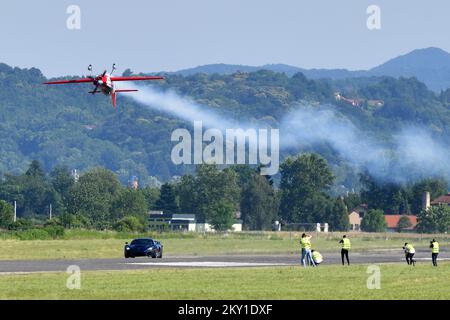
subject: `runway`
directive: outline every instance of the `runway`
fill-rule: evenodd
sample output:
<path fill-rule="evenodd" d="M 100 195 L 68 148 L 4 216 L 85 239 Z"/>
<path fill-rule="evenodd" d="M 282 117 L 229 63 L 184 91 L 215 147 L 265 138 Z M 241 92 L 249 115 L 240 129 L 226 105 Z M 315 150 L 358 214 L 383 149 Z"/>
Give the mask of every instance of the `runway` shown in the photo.
<path fill-rule="evenodd" d="M 215 256 L 172 256 L 168 255 L 161 259 L 154 259 L 145 257 L 132 259 L 116 258 L 118 259 L 88 259 L 66 260 L 8 260 L 0 261 L 0 275 L 11 274 L 22 274 L 40 272 L 66 272 L 69 266 L 78 266 L 82 271 L 117 270 L 139 270 L 153 268 L 225 268 L 248 267 L 265 267 L 300 266 L 300 259 L 299 255 L 277 255 L 237 255 Z M 404 256 L 402 250 L 384 250 L 380 249 L 361 252 L 350 252 L 350 264 L 404 263 L 405 263 Z M 340 252 L 323 252 L 324 261 L 322 265 L 333 264 L 341 264 Z M 417 250 L 415 257 L 418 264 L 427 263 L 431 263 L 431 255 L 429 250 Z M 443 261 L 450 260 L 450 251 L 444 251 L 439 254 L 438 261 Z"/>

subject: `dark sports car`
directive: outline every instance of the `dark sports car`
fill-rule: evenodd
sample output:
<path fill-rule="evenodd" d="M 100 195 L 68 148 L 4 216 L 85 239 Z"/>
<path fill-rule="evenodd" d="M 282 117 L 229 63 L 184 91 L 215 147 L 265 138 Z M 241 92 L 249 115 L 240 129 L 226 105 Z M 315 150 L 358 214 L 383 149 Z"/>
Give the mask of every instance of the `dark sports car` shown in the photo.
<path fill-rule="evenodd" d="M 139 239 L 134 239 L 129 245 L 126 241 L 124 249 L 124 254 L 125 258 L 134 258 L 138 256 L 145 256 L 155 258 L 162 258 L 163 254 L 163 247 L 161 243 L 155 240 L 148 238 L 141 238 Z"/>

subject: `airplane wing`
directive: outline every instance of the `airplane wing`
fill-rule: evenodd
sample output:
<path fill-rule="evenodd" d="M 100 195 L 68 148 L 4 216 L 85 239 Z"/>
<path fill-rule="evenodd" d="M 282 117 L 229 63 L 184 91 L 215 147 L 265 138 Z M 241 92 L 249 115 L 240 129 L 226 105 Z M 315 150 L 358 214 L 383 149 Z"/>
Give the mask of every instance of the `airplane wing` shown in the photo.
<path fill-rule="evenodd" d="M 164 78 L 163 77 L 155 76 L 134 76 L 136 77 L 130 76 L 132 77 L 111 77 L 111 81 L 138 81 L 157 80 L 164 80 Z"/>
<path fill-rule="evenodd" d="M 47 82 L 43 83 L 46 84 L 51 85 L 56 84 L 64 84 L 81 83 L 87 83 L 95 81 L 91 78 L 82 78 L 84 79 L 66 80 L 59 81 Z"/>

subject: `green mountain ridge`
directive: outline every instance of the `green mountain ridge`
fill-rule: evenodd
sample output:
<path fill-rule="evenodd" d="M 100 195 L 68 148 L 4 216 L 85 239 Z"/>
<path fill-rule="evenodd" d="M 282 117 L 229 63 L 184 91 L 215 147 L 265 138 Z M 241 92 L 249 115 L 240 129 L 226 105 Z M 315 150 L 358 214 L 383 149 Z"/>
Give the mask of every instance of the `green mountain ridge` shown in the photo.
<path fill-rule="evenodd" d="M 65 165 L 72 169 L 83 170 L 98 166 L 103 166 L 117 173 L 124 184 L 132 176 L 138 176 L 142 184 L 153 184 L 156 176 L 161 181 L 194 170 L 193 166 L 174 166 L 170 158 L 171 150 L 174 145 L 170 140 L 172 131 L 181 127 L 192 129 L 192 124 L 173 116 L 144 107 L 129 99 L 120 96 L 117 110 L 112 109 L 109 97 L 88 95 L 89 85 L 73 85 L 49 87 L 41 85 L 46 79 L 38 69 L 22 69 L 0 64 L 0 174 L 23 172 L 34 158 L 41 161 L 47 171 L 57 165 Z M 274 127 L 280 126 L 282 119 L 291 111 L 306 105 L 331 105 L 336 113 L 350 119 L 355 125 L 369 136 L 386 139 L 399 127 L 409 125 L 426 126 L 437 138 L 450 141 L 450 89 L 438 95 L 416 79 L 377 77 L 334 80 L 311 80 L 299 72 L 291 77 L 284 74 L 261 70 L 256 72 L 221 75 L 196 74 L 191 76 L 168 74 L 164 82 L 152 84 L 162 90 L 173 90 L 182 96 L 187 96 L 225 117 L 245 120 L 251 123 L 267 123 Z M 310 148 L 295 148 L 283 151 L 282 157 L 302 151 L 315 151 L 324 156 L 332 165 L 338 176 L 337 182 L 348 188 L 354 187 L 357 180 L 348 164 L 328 144 L 321 144 Z M 346 96 L 364 100 L 381 99 L 385 102 L 382 107 L 371 107 L 365 102 L 359 109 L 340 101 L 335 101 L 334 93 L 338 91 Z"/>
<path fill-rule="evenodd" d="M 255 72 L 259 70 L 268 70 L 276 72 L 283 72 L 290 76 L 296 73 L 301 72 L 310 79 L 322 79 L 327 78 L 335 80 L 349 78 L 379 76 L 406 77 L 415 77 L 426 84 L 429 88 L 437 92 L 450 88 L 450 54 L 442 49 L 431 47 L 428 48 L 418 49 L 390 60 L 380 65 L 367 70 L 327 69 L 307 69 L 284 64 L 269 64 L 261 66 L 232 65 L 226 64 L 210 64 L 177 71 L 176 74 L 180 74 L 185 76 L 200 73 L 212 74 L 216 73 L 221 74 L 230 74 L 238 72 Z"/>

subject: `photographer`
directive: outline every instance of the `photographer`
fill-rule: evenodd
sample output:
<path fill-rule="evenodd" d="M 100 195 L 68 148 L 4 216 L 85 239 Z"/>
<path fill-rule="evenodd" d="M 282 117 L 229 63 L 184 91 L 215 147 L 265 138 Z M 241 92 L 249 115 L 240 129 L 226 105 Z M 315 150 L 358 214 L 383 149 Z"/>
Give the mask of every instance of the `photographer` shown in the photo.
<path fill-rule="evenodd" d="M 439 244 L 434 238 L 431 242 L 430 240 L 430 247 L 432 250 L 432 260 L 433 266 L 437 267 L 437 259 L 439 252 Z"/>
<path fill-rule="evenodd" d="M 416 262 L 413 258 L 415 253 L 415 249 L 414 248 L 411 244 L 407 243 L 405 243 L 403 247 L 402 247 L 405 253 L 406 260 L 408 265 L 409 265 L 413 264 L 411 265 L 415 266 L 415 262 Z"/>

